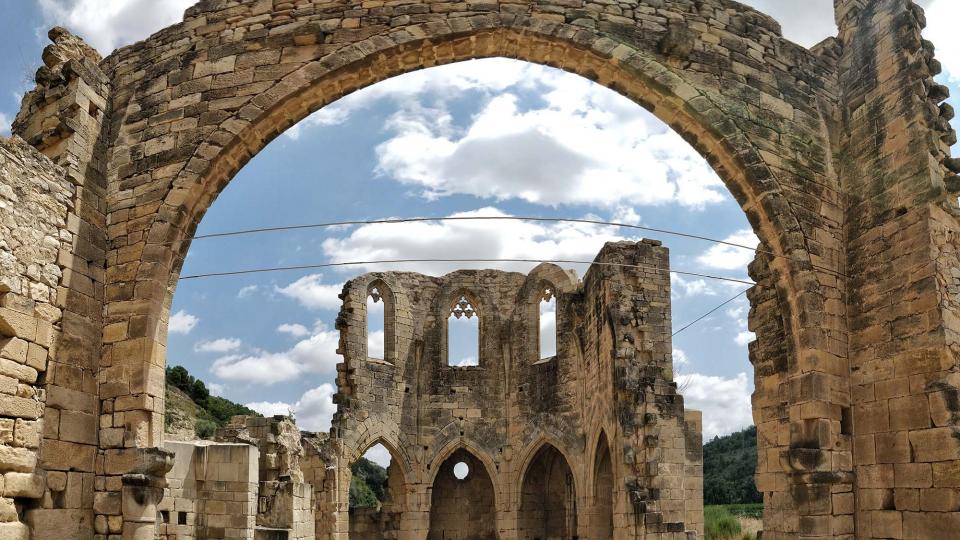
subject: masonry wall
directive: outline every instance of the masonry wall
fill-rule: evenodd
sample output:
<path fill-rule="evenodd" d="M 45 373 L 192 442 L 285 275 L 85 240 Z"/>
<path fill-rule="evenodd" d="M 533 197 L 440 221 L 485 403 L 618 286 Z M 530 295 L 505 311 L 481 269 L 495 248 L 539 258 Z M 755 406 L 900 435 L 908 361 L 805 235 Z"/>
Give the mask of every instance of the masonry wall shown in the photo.
<path fill-rule="evenodd" d="M 699 436 L 699 419 L 685 420 L 683 402 L 672 380 L 668 251 L 655 242 L 606 244 L 581 284 L 573 273 L 545 263 L 526 275 L 492 270 L 458 271 L 439 278 L 400 272 L 366 274 L 347 282 L 342 293 L 344 304 L 337 323 L 344 362 L 338 369 L 337 411 L 332 430 L 343 450 L 340 467 L 347 467 L 371 445 L 382 442 L 392 453 L 392 466 L 404 472 L 406 499 L 400 529 L 418 536 L 458 525 L 463 520 L 444 521 L 434 504 L 452 505 L 460 485 L 450 475 L 457 456 L 489 477 L 494 513 L 476 518 L 500 538 L 517 538 L 524 475 L 542 464 L 532 462 L 546 444 L 557 450 L 570 467 L 579 511 L 576 534 L 586 539 L 594 497 L 587 487 L 593 483 L 594 455 L 601 432 L 610 442 L 614 470 L 615 537 L 681 533 L 702 523 L 702 492 L 692 477 L 702 475 L 700 442 L 688 443 Z M 466 298 L 479 320 L 478 367 L 448 366 L 446 338 L 448 319 L 461 300 Z M 394 341 L 385 345 L 393 362 L 367 358 L 366 296 L 374 287 L 383 294 Z M 548 288 L 557 298 L 557 356 L 545 359 L 539 354 L 539 304 Z M 341 477 L 341 485 L 349 485 L 349 473 Z M 684 524 L 689 514 L 693 527 Z"/>

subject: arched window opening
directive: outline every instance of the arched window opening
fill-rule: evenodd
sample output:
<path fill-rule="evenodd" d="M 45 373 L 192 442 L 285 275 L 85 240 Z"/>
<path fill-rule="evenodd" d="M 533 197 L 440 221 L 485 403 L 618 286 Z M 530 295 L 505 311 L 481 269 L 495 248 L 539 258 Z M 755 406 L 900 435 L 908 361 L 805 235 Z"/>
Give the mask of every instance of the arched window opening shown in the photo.
<path fill-rule="evenodd" d="M 543 360 L 557 356 L 557 305 L 554 286 L 550 285 L 545 285 L 540 296 L 539 307 L 538 327 L 539 341 L 539 359 Z"/>
<path fill-rule="evenodd" d="M 492 481 L 483 463 L 476 457 L 464 449 L 459 449 L 442 463 L 433 484 L 431 499 L 429 540 L 467 539 L 490 540 L 497 538 L 496 531 L 495 492 Z"/>
<path fill-rule="evenodd" d="M 457 367 L 479 366 L 479 352 L 480 316 L 470 299 L 462 293 L 452 307 L 447 322 L 447 365 Z"/>
<path fill-rule="evenodd" d="M 401 467 L 394 459 L 386 447 L 379 443 L 370 447 L 350 468 L 351 474 L 349 489 L 349 539 L 384 538 L 399 532 L 404 504 L 404 487 L 405 481 Z"/>
<path fill-rule="evenodd" d="M 544 445 L 537 453 L 526 469 L 521 489 L 521 501 L 518 519 L 519 538 L 556 538 L 560 539 L 573 538 L 577 533 L 577 517 L 576 498 L 572 472 L 566 460 L 558 450 L 550 445 Z"/>
<path fill-rule="evenodd" d="M 366 300 L 367 338 L 367 357 L 373 359 L 385 360 L 385 322 L 386 303 L 381 286 L 375 284 L 369 288 Z"/>
<path fill-rule="evenodd" d="M 613 479 L 612 462 L 608 443 L 605 434 L 601 433 L 595 456 L 593 496 L 593 509 L 590 526 L 591 538 L 613 538 Z"/>

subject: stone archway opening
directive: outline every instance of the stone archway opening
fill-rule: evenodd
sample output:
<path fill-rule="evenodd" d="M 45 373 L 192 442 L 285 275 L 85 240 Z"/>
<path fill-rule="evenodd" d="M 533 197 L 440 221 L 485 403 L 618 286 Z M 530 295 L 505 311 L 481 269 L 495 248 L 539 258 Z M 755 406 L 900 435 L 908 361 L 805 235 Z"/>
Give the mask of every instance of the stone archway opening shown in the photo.
<path fill-rule="evenodd" d="M 592 489 L 593 499 L 590 526 L 590 538 L 612 538 L 614 529 L 614 474 L 612 463 L 611 453 L 605 432 L 601 432 L 596 448 L 594 456 Z"/>
<path fill-rule="evenodd" d="M 578 515 L 577 500 L 574 477 L 569 464 L 563 454 L 550 444 L 544 444 L 537 452 L 527 467 L 523 479 L 520 495 L 521 499 L 518 514 L 518 537 L 522 540 L 567 540 L 577 535 L 578 525 Z"/>
<path fill-rule="evenodd" d="M 370 446 L 349 468 L 351 475 L 349 485 L 348 540 L 377 540 L 387 538 L 395 538 L 399 533 L 407 503 L 406 498 L 407 481 L 401 464 L 388 447 L 379 441 Z"/>
<path fill-rule="evenodd" d="M 430 521 L 428 540 L 494 540 L 498 538 L 496 508 L 496 494 L 492 480 L 483 462 L 466 449 L 457 449 L 440 466 L 436 473 L 431 490 Z"/>

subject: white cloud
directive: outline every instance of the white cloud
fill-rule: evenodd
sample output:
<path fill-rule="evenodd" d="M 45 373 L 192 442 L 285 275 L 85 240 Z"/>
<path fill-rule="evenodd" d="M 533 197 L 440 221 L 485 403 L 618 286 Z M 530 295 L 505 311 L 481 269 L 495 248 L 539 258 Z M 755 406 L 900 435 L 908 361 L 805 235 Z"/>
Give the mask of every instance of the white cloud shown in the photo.
<path fill-rule="evenodd" d="M 703 411 L 703 439 L 709 440 L 718 435 L 724 435 L 747 427 L 753 424 L 750 390 L 747 374 L 741 373 L 732 378 L 727 378 L 693 373 L 679 378 L 678 383 L 681 388 L 685 407 Z"/>
<path fill-rule="evenodd" d="M 747 301 L 742 298 L 738 298 L 733 307 L 727 309 L 727 315 L 734 320 L 739 330 L 733 339 L 739 346 L 744 347 L 756 339 L 755 334 L 748 330 L 748 324 L 747 315 L 749 308 Z"/>
<path fill-rule="evenodd" d="M 11 127 L 12 119 L 6 114 L 0 111 L 0 136 L 9 136 L 11 132 Z"/>
<path fill-rule="evenodd" d="M 180 310 L 170 317 L 168 329 L 169 333 L 186 335 L 190 333 L 194 327 L 198 324 L 199 318 L 186 312 L 185 310 Z"/>
<path fill-rule="evenodd" d="M 672 354 L 672 358 L 674 366 L 679 366 L 684 365 L 689 363 L 689 360 L 685 352 L 681 349 L 674 347 Z"/>
<path fill-rule="evenodd" d="M 540 223 L 520 221 L 455 221 L 442 220 L 435 222 L 422 222 L 397 224 L 376 224 L 361 226 L 345 237 L 326 239 L 322 248 L 332 262 L 375 260 L 417 259 L 476 259 L 592 260 L 605 242 L 629 239 L 620 235 L 620 228 L 578 223 Z M 439 275 L 461 268 L 497 268 L 516 271 L 529 271 L 537 263 L 456 262 L 450 263 L 399 263 L 387 265 L 363 265 L 364 271 L 387 270 L 407 270 Z M 454 216 L 509 216 L 497 208 L 488 207 L 473 211 L 454 214 Z M 564 264 L 562 266 L 584 270 L 587 265 Z M 301 294 L 297 297 L 311 297 L 314 295 Z"/>
<path fill-rule="evenodd" d="M 277 329 L 278 332 L 288 334 L 294 337 L 302 337 L 306 336 L 310 334 L 310 330 L 303 325 L 294 323 L 293 324 L 285 323 L 278 326 Z"/>
<path fill-rule="evenodd" d="M 696 259 L 701 264 L 713 268 L 727 270 L 744 270 L 753 259 L 755 254 L 754 249 L 749 249 L 723 244 L 714 244 Z M 723 239 L 725 242 L 752 247 L 759 245 L 759 240 L 751 229 L 742 229 Z"/>
<path fill-rule="evenodd" d="M 296 403 L 291 404 L 283 402 L 255 402 L 246 404 L 247 407 L 267 416 L 294 414 L 298 427 L 307 431 L 322 432 L 329 430 L 332 417 L 336 410 L 336 406 L 333 402 L 333 396 L 336 392 L 335 386 L 325 383 L 304 393 Z"/>
<path fill-rule="evenodd" d="M 299 279 L 282 288 L 275 287 L 276 292 L 293 299 L 308 309 L 317 310 L 339 310 L 342 304 L 338 296 L 342 292 L 343 284 L 324 284 L 322 280 L 323 276 L 319 274 L 310 274 Z"/>
<path fill-rule="evenodd" d="M 384 341 L 385 335 L 383 330 L 376 330 L 378 331 L 368 332 L 368 357 L 372 358 L 383 359 L 384 357 Z"/>
<path fill-rule="evenodd" d="M 960 2 L 953 0 L 935 0 L 926 9 L 928 25 L 924 32 L 924 36 L 933 42 L 936 47 L 936 57 L 942 64 L 946 73 L 945 77 L 954 84 L 960 84 L 960 41 L 956 34 L 956 24 L 960 17 Z"/>
<path fill-rule="evenodd" d="M 746 346 L 757 338 L 754 333 L 749 331 L 741 331 L 735 336 L 734 340 L 738 345 L 742 346 Z"/>
<path fill-rule="evenodd" d="M 392 116 L 388 126 L 395 135 L 377 147 L 378 172 L 421 189 L 421 195 L 430 200 L 458 193 L 499 200 L 518 199 L 541 205 L 583 204 L 607 208 L 622 205 L 657 205 L 675 203 L 696 209 L 724 199 L 722 182 L 701 156 L 676 134 L 634 103 L 598 85 L 576 76 L 544 74 L 540 81 L 545 83 L 545 107 L 523 110 L 515 94 L 505 93 L 493 97 L 462 131 L 456 128 L 446 108 L 411 105 Z"/>
<path fill-rule="evenodd" d="M 327 126 L 332 126 L 341 124 L 348 119 L 350 112 L 348 107 L 342 106 L 330 105 L 319 110 L 284 132 L 285 136 L 295 141 L 299 140 L 305 128 Z"/>
<path fill-rule="evenodd" d="M 237 298 L 243 299 L 251 296 L 259 290 L 259 287 L 256 285 L 249 285 L 241 288 L 237 293 Z"/>
<path fill-rule="evenodd" d="M 207 389 L 208 389 L 210 394 L 214 396 L 223 396 L 225 389 L 225 385 L 215 383 L 206 384 Z"/>
<path fill-rule="evenodd" d="M 221 338 L 210 341 L 197 342 L 194 346 L 194 351 L 200 352 L 227 353 L 239 349 L 242 344 L 241 340 L 237 338 Z"/>
<path fill-rule="evenodd" d="M 685 297 L 690 297 L 702 295 L 713 296 L 718 293 L 702 278 L 689 279 L 677 274 L 671 274 L 672 296 L 676 298 Z"/>
<path fill-rule="evenodd" d="M 801 2 L 778 0 L 741 0 L 746 4 L 751 6 L 758 10 L 775 18 L 781 25 L 785 37 L 805 47 L 810 47 L 828 37 L 837 35 L 833 6 L 832 0 L 809 0 Z"/>
<path fill-rule="evenodd" d="M 556 298 L 554 297 L 548 302 L 540 302 L 539 324 L 540 338 L 540 358 L 548 358 L 557 355 L 556 307 Z"/>
<path fill-rule="evenodd" d="M 62 25 L 81 36 L 86 41 L 105 55 L 116 48 L 144 39 L 152 33 L 182 20 L 184 11 L 198 0 L 38 0 L 45 22 L 50 25 Z"/>
<path fill-rule="evenodd" d="M 339 340 L 339 332 L 329 329 L 322 323 L 318 323 L 312 335 L 298 342 L 290 349 L 278 352 L 260 351 L 245 355 L 235 354 L 222 357 L 214 361 L 211 370 L 216 376 L 224 380 L 250 382 L 268 385 L 291 380 L 310 374 L 330 375 L 335 373 L 335 367 L 341 358 L 336 352 Z"/>
<path fill-rule="evenodd" d="M 293 405 L 283 402 L 257 402 L 247 403 L 245 406 L 267 417 L 281 415 L 285 416 L 290 414 L 293 409 Z"/>
<path fill-rule="evenodd" d="M 380 465 L 385 468 L 388 467 L 391 461 L 391 456 L 388 449 L 381 444 L 376 444 L 368 449 L 363 456 L 363 457 Z"/>

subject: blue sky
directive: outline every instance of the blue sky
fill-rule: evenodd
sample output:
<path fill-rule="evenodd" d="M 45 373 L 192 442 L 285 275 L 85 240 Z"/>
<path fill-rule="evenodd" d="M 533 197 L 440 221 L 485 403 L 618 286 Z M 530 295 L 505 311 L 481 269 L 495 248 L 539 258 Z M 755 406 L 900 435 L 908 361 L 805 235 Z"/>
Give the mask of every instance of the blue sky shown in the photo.
<path fill-rule="evenodd" d="M 473 215 L 595 218 L 687 232 L 753 245 L 755 240 L 741 211 L 718 178 L 690 147 L 646 111 L 616 94 L 576 76 L 548 68 L 502 59 L 489 59 L 426 70 L 398 77 L 351 95 L 323 109 L 273 142 L 240 172 L 204 217 L 197 234 L 279 225 L 393 217 Z M 304 429 L 325 430 L 332 415 L 337 335 L 333 328 L 341 284 L 355 274 L 387 267 L 363 266 L 340 270 L 288 272 L 180 281 L 174 302 L 167 360 L 203 377 L 216 392 L 268 414 L 294 411 Z M 605 240 L 639 238 L 636 230 L 583 224 L 441 221 L 426 223 L 307 230 L 194 241 L 183 270 L 184 275 L 223 270 L 377 259 L 447 257 L 591 259 Z M 105 52 L 138 39 L 178 19 L 190 0 L 1 0 L 5 15 L 0 22 L 0 42 L 7 54 L 0 56 L 0 132 L 5 133 L 39 62 L 48 26 L 61 23 Z M 675 366 L 689 405 L 703 409 L 707 437 L 749 425 L 752 369 L 747 359 L 746 300 L 741 298 L 675 338 Z M 745 279 L 750 251 L 662 235 L 675 268 Z M 834 33 L 831 0 L 800 3 L 757 0 L 749 3 L 779 18 L 788 37 L 808 46 Z M 736 284 L 675 276 L 673 314 L 676 329 L 745 288 Z M 948 71 L 940 77 L 960 97 L 960 43 L 947 24 L 960 16 L 960 1 L 925 1 L 931 23 L 926 35 L 938 45 L 938 57 Z M 388 267 L 438 274 L 467 265 L 413 264 Z M 503 268 L 525 271 L 533 265 L 511 264 Z"/>

